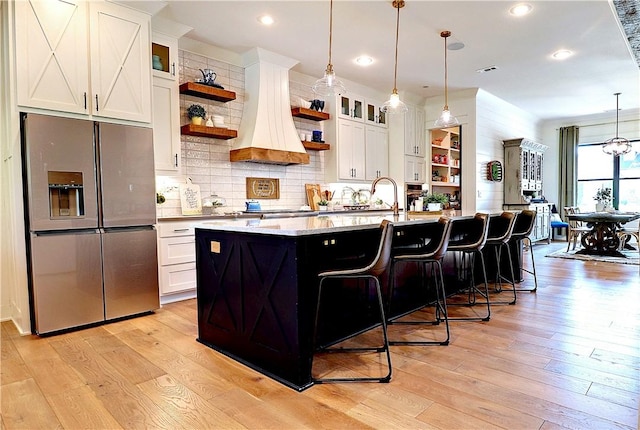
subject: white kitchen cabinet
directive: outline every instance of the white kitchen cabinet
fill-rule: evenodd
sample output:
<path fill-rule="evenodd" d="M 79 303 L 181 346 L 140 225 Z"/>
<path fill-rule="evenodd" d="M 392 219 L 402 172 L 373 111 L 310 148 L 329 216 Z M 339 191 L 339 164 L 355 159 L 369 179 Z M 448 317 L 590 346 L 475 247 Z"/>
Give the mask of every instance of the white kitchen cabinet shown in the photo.
<path fill-rule="evenodd" d="M 195 297 L 197 281 L 195 258 L 195 233 L 192 221 L 173 221 L 171 222 L 160 222 L 158 226 L 159 268 L 159 276 L 161 303 L 167 303 L 178 300 Z"/>
<path fill-rule="evenodd" d="M 530 235 L 530 238 L 533 243 L 542 240 L 547 240 L 550 236 L 551 229 L 550 225 L 551 211 L 551 203 L 533 203 L 531 204 L 506 204 L 503 206 L 504 210 L 516 211 L 531 210 L 536 212 L 536 217 L 534 227 Z"/>
<path fill-rule="evenodd" d="M 87 23 L 88 3 L 84 1 L 25 1 L 15 1 L 15 20 L 17 101 L 20 106 L 40 108 L 73 113 L 89 114 L 89 69 Z"/>
<path fill-rule="evenodd" d="M 180 170 L 181 156 L 179 96 L 179 89 L 177 84 L 174 80 L 159 78 L 154 76 L 153 81 L 153 126 L 154 158 L 156 171 L 162 171 L 175 172 Z"/>
<path fill-rule="evenodd" d="M 111 3 L 104 2 L 42 1 L 24 0 L 15 3 L 16 37 L 17 99 L 20 106 L 39 108 L 111 118 L 143 122 L 151 122 L 151 88 L 150 19 L 148 15 Z"/>
<path fill-rule="evenodd" d="M 404 181 L 411 183 L 425 183 L 425 178 L 426 162 L 423 157 L 405 155 L 404 159 L 405 163 L 405 167 L 404 172 L 405 172 Z"/>
<path fill-rule="evenodd" d="M 337 117 L 357 121 L 364 121 L 364 116 L 365 102 L 364 97 L 349 93 L 345 95 L 336 95 L 336 102 L 337 107 L 336 111 Z"/>
<path fill-rule="evenodd" d="M 365 146 L 366 150 L 365 155 L 365 180 L 373 180 L 382 176 L 388 176 L 388 132 L 386 128 L 375 126 L 371 126 L 367 125 L 365 131 Z"/>
<path fill-rule="evenodd" d="M 386 113 L 382 112 L 381 110 L 383 103 L 377 100 L 366 99 L 365 106 L 365 121 L 367 125 L 373 125 L 386 128 L 388 127 Z"/>
<path fill-rule="evenodd" d="M 417 108 L 413 106 L 409 106 L 404 118 L 405 154 L 412 156 L 425 157 L 426 153 L 425 147 L 426 143 L 425 134 L 425 111 Z"/>
<path fill-rule="evenodd" d="M 338 147 L 338 179 L 347 180 L 363 180 L 365 177 L 365 128 L 364 124 L 358 122 L 345 120 L 340 120 L 337 122 L 338 132 L 338 136 L 336 144 Z"/>
<path fill-rule="evenodd" d="M 153 77 L 158 78 L 167 79 L 176 82 L 178 81 L 178 43 L 176 38 L 154 31 L 152 34 L 151 52 L 152 56 L 158 56 L 160 68 L 153 67 Z"/>

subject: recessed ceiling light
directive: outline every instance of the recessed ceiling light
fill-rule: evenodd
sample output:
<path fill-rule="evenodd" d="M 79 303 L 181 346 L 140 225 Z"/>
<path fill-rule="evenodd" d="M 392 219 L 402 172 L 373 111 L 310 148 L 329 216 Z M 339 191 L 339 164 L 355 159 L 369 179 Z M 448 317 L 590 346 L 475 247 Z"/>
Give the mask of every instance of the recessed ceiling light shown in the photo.
<path fill-rule="evenodd" d="M 258 16 L 258 21 L 262 24 L 268 26 L 273 24 L 274 22 L 274 18 L 269 15 L 263 15 L 259 17 Z"/>
<path fill-rule="evenodd" d="M 521 3 L 514 6 L 509 10 L 510 14 L 514 15 L 515 16 L 523 16 L 531 12 L 533 8 L 530 4 L 522 3 Z"/>
<path fill-rule="evenodd" d="M 557 51 L 552 54 L 552 58 L 559 60 L 563 60 L 573 55 L 573 52 L 569 50 L 565 49 L 562 49 Z"/>
<path fill-rule="evenodd" d="M 374 62 L 373 58 L 370 57 L 365 55 L 361 55 L 363 56 L 360 56 L 355 59 L 355 63 L 361 66 L 365 67 L 370 65 Z"/>

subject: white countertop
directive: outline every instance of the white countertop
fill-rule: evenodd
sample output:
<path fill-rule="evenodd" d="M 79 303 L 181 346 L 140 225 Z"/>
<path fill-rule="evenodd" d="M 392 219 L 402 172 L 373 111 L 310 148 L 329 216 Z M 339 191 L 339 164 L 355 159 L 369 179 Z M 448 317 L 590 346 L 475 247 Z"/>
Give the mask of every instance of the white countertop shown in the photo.
<path fill-rule="evenodd" d="M 377 214 L 365 215 L 359 214 L 357 215 L 325 215 L 306 217 L 262 219 L 215 220 L 205 221 L 195 224 L 195 228 L 232 232 L 239 232 L 261 234 L 265 235 L 296 236 L 312 235 L 337 232 L 370 229 L 379 226 L 383 220 L 394 221 L 394 216 L 390 214 Z M 408 220 L 405 214 L 401 214 L 394 222 L 398 225 L 404 225 L 414 223 L 435 222 L 440 216 L 435 216 L 427 218 L 412 219 Z"/>

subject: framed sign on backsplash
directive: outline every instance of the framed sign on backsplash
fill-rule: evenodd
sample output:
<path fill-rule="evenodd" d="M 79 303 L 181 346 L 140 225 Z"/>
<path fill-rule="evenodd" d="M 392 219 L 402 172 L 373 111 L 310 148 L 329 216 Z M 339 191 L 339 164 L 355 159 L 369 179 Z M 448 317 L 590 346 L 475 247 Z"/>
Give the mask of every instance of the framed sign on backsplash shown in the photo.
<path fill-rule="evenodd" d="M 275 178 L 264 178 L 246 177 L 246 197 L 249 199 L 280 199 L 280 194 L 279 179 Z"/>

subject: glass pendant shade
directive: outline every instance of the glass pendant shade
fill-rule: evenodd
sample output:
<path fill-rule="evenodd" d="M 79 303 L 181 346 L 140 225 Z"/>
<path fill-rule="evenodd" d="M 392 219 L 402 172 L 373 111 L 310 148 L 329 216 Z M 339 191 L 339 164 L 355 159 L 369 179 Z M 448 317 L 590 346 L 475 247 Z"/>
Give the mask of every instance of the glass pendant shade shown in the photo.
<path fill-rule="evenodd" d="M 434 126 L 441 128 L 456 126 L 460 124 L 458 120 L 455 116 L 452 116 L 447 106 L 445 106 L 439 118 L 435 121 Z"/>
<path fill-rule="evenodd" d="M 618 116 L 619 108 L 618 101 L 620 93 L 615 93 L 616 99 L 616 136 L 612 138 L 605 141 L 602 147 L 603 152 L 607 154 L 615 156 L 619 156 L 630 152 L 632 148 L 630 142 L 625 138 L 618 136 L 618 122 L 619 124 Z"/>
<path fill-rule="evenodd" d="M 329 39 L 329 59 L 323 78 L 317 80 L 312 87 L 314 93 L 319 96 L 333 96 L 339 94 L 346 94 L 346 89 L 343 83 L 338 79 L 337 79 L 331 62 L 332 58 L 332 28 L 333 6 L 333 0 L 330 0 L 330 16 Z"/>
<path fill-rule="evenodd" d="M 324 74 L 323 78 L 317 80 L 312 87 L 313 92 L 317 95 L 322 96 L 333 96 L 338 94 L 342 94 L 346 93 L 346 89 L 344 85 L 341 80 L 337 79 L 331 64 L 328 64 Z"/>
<path fill-rule="evenodd" d="M 382 113 L 393 114 L 403 114 L 407 112 L 408 108 L 405 103 L 401 101 L 397 91 L 394 91 L 391 95 L 389 99 L 384 103 L 380 109 Z"/>
<path fill-rule="evenodd" d="M 448 76 L 447 53 L 447 38 L 451 35 L 451 31 L 442 31 L 440 35 L 444 40 L 444 66 L 445 74 L 444 78 L 445 104 L 442 112 L 438 119 L 434 123 L 435 126 L 439 128 L 444 128 L 454 126 L 456 126 L 460 124 L 457 118 L 451 114 L 448 105 Z"/>
<path fill-rule="evenodd" d="M 380 108 L 381 112 L 388 114 L 404 114 L 409 110 L 405 103 L 401 101 L 396 87 L 397 77 L 398 55 L 399 18 L 400 10 L 405 4 L 404 0 L 394 0 L 392 4 L 395 9 L 397 9 L 396 35 L 395 54 L 394 77 L 394 86 L 390 98 Z"/>

